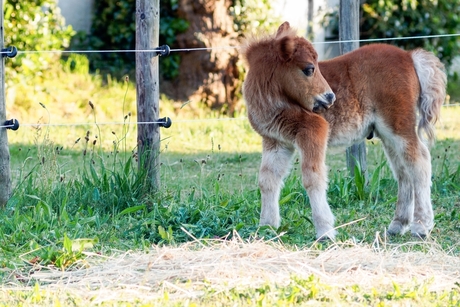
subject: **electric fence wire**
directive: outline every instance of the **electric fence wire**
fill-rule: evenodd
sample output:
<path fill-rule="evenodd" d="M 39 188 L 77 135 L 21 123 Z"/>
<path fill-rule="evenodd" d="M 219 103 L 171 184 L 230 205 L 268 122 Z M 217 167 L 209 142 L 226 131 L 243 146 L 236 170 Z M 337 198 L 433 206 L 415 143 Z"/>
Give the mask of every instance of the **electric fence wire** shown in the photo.
<path fill-rule="evenodd" d="M 31 127 L 35 128 L 48 127 L 61 127 L 84 126 L 92 126 L 90 125 L 102 126 L 113 125 L 111 126 L 124 125 L 138 125 L 161 124 L 165 123 L 162 121 L 150 121 L 148 122 L 94 122 L 72 123 L 34 123 L 36 124 L 29 123 L 21 124 L 21 127 Z M 215 118 L 197 119 L 175 120 L 174 123 L 198 123 L 218 121 L 245 121 L 249 119 L 246 117 L 238 117 L 234 118 Z M 460 107 L 460 102 L 455 104 L 445 104 L 441 107 Z M 0 125 L 0 128 L 12 128 L 13 124 L 9 125 Z"/>
<path fill-rule="evenodd" d="M 313 45 L 348 43 L 355 42 L 365 43 L 370 42 L 379 42 L 399 40 L 427 39 L 434 38 L 441 38 L 460 37 L 460 33 L 455 33 L 451 34 L 440 34 L 436 35 L 414 36 L 401 37 L 381 38 L 351 40 L 324 41 L 320 42 L 312 42 Z M 59 53 L 63 54 L 74 53 L 144 53 L 158 53 L 162 49 L 152 49 L 142 50 L 128 49 L 124 50 L 117 49 L 119 50 L 18 50 L 18 54 L 25 54 L 48 53 Z M 225 49 L 237 49 L 242 47 L 240 46 L 218 46 L 216 47 L 185 48 L 171 49 L 170 48 L 170 52 L 180 52 L 203 51 Z M 1 54 L 6 54 L 10 51 L 4 51 L 0 53 Z"/>
<path fill-rule="evenodd" d="M 35 128 L 48 127 L 62 127 L 83 126 L 87 126 L 94 125 L 98 126 L 111 125 L 115 126 L 116 125 L 138 125 L 161 124 L 165 123 L 162 121 L 151 121 L 149 122 L 100 122 L 102 123 L 96 122 L 72 123 L 40 123 L 30 124 L 32 123 L 21 124 L 21 127 L 31 127 Z M 195 119 L 179 120 L 175 120 L 174 123 L 194 123 L 201 122 L 224 121 L 230 121 L 247 120 L 247 117 L 239 117 L 235 118 L 217 118 Z M 12 128 L 13 124 L 8 125 L 0 125 L 0 128 Z"/>

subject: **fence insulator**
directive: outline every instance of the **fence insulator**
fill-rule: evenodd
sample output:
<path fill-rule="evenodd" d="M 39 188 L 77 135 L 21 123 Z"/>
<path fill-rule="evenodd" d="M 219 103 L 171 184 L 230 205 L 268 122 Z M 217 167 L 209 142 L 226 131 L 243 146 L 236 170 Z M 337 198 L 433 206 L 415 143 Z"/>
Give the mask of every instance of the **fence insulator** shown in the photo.
<path fill-rule="evenodd" d="M 19 128 L 19 124 L 18 120 L 14 119 L 9 120 L 5 121 L 4 126 L 6 129 L 10 129 L 14 131 L 18 130 Z"/>
<path fill-rule="evenodd" d="M 167 45 L 163 45 L 156 48 L 155 47 L 156 53 L 155 57 L 156 56 L 168 56 L 170 53 L 170 47 Z"/>
<path fill-rule="evenodd" d="M 15 46 L 11 46 L 3 49 L 1 49 L 2 57 L 14 58 L 17 55 L 18 51 L 16 47 Z"/>
<path fill-rule="evenodd" d="M 158 125 L 162 127 L 167 128 L 171 127 L 172 123 L 171 119 L 169 117 L 166 117 L 158 119 Z"/>

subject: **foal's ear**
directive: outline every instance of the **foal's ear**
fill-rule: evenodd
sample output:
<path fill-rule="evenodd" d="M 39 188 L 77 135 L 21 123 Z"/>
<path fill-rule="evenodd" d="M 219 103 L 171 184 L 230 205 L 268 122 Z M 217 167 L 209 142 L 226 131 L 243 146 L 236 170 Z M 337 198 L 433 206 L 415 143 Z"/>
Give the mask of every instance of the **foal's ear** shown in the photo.
<path fill-rule="evenodd" d="M 275 41 L 276 46 L 276 50 L 280 58 L 284 61 L 289 61 L 293 56 L 296 48 L 296 44 L 295 40 L 296 39 L 291 36 L 285 36 Z"/>
<path fill-rule="evenodd" d="M 280 36 L 281 34 L 290 28 L 290 26 L 289 22 L 286 21 L 282 24 L 281 24 L 277 31 L 275 38 L 281 37 Z"/>

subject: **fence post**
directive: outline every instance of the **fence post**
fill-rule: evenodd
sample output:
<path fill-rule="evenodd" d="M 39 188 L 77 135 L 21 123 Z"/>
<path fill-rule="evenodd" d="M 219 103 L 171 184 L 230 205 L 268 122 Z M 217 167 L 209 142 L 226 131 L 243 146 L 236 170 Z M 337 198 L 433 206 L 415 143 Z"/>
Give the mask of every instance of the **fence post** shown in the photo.
<path fill-rule="evenodd" d="M 159 85 L 158 58 L 154 52 L 136 52 L 136 78 L 137 112 L 138 127 L 138 157 L 139 169 L 147 171 L 147 188 L 155 190 L 159 189 L 159 166 L 160 132 L 158 124 L 141 124 L 147 122 L 157 122 L 159 115 Z M 151 50 L 158 47 L 159 35 L 159 27 L 160 11 L 159 0 L 136 0 L 136 50 Z"/>
<path fill-rule="evenodd" d="M 0 207 L 4 207 L 9 199 L 11 190 L 10 163 L 10 156 L 8 144 L 7 128 L 0 128 Z M 6 120 L 5 88 L 4 87 L 5 81 L 4 64 L 5 62 L 2 54 L 0 60 L 1 61 L 0 66 L 0 126 L 3 126 Z M 3 11 L 3 1 L 1 1 L 0 8 L 1 17 L 0 22 L 0 35 L 1 49 L 3 49 L 4 42 L 3 23 L 4 14 Z"/>
<path fill-rule="evenodd" d="M 340 53 L 343 54 L 359 48 L 359 0 L 340 0 L 339 27 L 339 41 L 349 41 L 340 43 Z M 367 168 L 365 141 L 354 145 L 346 149 L 347 166 L 352 176 L 354 175 L 355 166 L 357 161 L 366 177 L 367 179 Z"/>

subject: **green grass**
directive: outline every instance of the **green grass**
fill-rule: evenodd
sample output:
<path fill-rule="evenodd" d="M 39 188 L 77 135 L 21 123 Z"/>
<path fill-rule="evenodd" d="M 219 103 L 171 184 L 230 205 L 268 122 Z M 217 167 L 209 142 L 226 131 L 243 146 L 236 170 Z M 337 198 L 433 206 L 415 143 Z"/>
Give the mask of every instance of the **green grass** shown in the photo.
<path fill-rule="evenodd" d="M 460 302 L 460 290 L 430 292 L 426 284 L 414 284 L 403 286 L 396 283 L 386 289 L 376 288 L 369 290 L 363 290 L 356 286 L 350 286 L 339 288 L 323 283 L 313 275 L 308 278 L 291 277 L 288 285 L 281 285 L 274 283 L 268 283 L 255 287 L 236 287 L 227 291 L 215 291 L 211 284 L 205 284 L 198 290 L 202 291 L 200 297 L 179 301 L 170 298 L 169 293 L 165 291 L 162 298 L 154 299 L 142 299 L 121 301 L 117 300 L 109 300 L 93 305 L 102 306 L 185 306 L 313 306 L 443 306 L 458 306 Z M 41 289 L 38 284 L 29 291 L 7 291 L 0 293 L 0 297 L 6 304 L 0 302 L 0 306 L 78 306 L 87 304 L 92 305 L 91 301 L 85 300 L 78 295 L 66 293 L 65 291 L 52 291 Z"/>
<path fill-rule="evenodd" d="M 12 198 L 0 214 L 0 276 L 4 284 L 22 285 L 19 276 L 33 271 L 34 263 L 69 270 L 77 269 L 86 256 L 85 250 L 108 255 L 121 250 L 149 250 L 152 245 L 176 245 L 197 238 L 231 238 L 236 235 L 244 239 L 257 238 L 274 239 L 294 248 L 314 247 L 315 239 L 308 199 L 301 183 L 299 166 L 297 160 L 282 190 L 281 203 L 282 226 L 276 231 L 266 227 L 258 228 L 260 197 L 257 184 L 257 176 L 260 160 L 261 140 L 245 119 L 223 120 L 205 120 L 206 115 L 189 103 L 180 110 L 165 100 L 161 115 L 173 118 L 172 128 L 161 130 L 161 184 L 158 192 L 144 190 L 145 173 L 136 168 L 136 135 L 132 96 L 132 84 L 112 81 L 107 88 L 114 89 L 118 102 L 109 102 L 103 97 L 96 98 L 98 91 L 75 93 L 84 96 L 70 118 L 66 118 L 57 99 L 44 97 L 41 106 L 38 101 L 24 121 L 45 123 L 82 122 L 92 123 L 82 127 L 54 126 L 36 128 L 24 125 L 18 132 L 9 132 L 12 176 L 14 187 Z M 346 167 L 344 149 L 332 149 L 326 158 L 330 169 L 328 197 L 339 227 L 337 240 L 372 244 L 377 233 L 384 233 L 393 215 L 397 186 L 387 165 L 378 139 L 367 143 L 369 171 L 369 182 L 366 186 L 359 177 L 349 177 Z M 332 303 L 376 305 L 409 304 L 459 306 L 459 289 L 443 292 L 429 292 L 421 285 L 394 285 L 394 289 L 357 290 L 350 287 L 338 289 L 322 283 L 314 276 L 309 279 L 292 278 L 288 285 L 265 284 L 259 287 L 229 290 L 218 294 L 205 291 L 198 299 L 188 302 L 200 306 L 228 305 L 233 302 L 243 305 L 327 304 Z M 438 141 L 433 149 L 433 201 L 436 223 L 431 239 L 452 255 L 460 255 L 460 140 L 459 107 L 443 108 L 443 121 L 438 127 Z M 18 291 L 5 289 L 0 291 L 0 306 L 47 305 L 59 301 L 62 306 L 80 305 L 78 295 L 51 292 L 38 286 Z M 165 298 L 146 304 L 178 306 L 187 303 Z M 408 236 L 391 238 L 391 243 L 402 244 L 412 239 Z M 105 305 L 142 306 L 141 300 L 133 303 L 109 302 Z M 77 78 L 84 88 L 92 81 L 81 75 Z M 103 121 L 116 121 L 125 124 L 103 125 Z M 88 106 L 87 99 L 95 104 L 95 111 Z M 318 245 L 320 250 L 328 247 Z"/>
<path fill-rule="evenodd" d="M 34 238 L 35 232 L 43 227 L 42 235 L 53 227 L 55 235 L 42 238 L 44 245 L 61 240 L 65 232 L 73 233 L 77 236 L 96 237 L 102 242 L 106 241 L 123 246 L 128 243 L 141 248 L 150 244 L 164 241 L 158 231 L 159 226 L 172 229 L 174 236 L 169 241 L 182 242 L 188 239 L 179 229 L 181 225 L 188 225 L 192 233 L 198 237 L 222 236 L 236 229 L 245 237 L 257 230 L 258 211 L 260 203 L 257 182 L 257 174 L 260 161 L 260 138 L 251 130 L 246 120 L 231 121 L 185 122 L 176 124 L 169 131 L 163 130 L 165 138 L 162 144 L 161 188 L 159 193 L 153 195 L 145 194 L 136 186 L 144 179 L 135 169 L 136 162 L 131 153 L 118 152 L 120 147 L 115 147 L 109 152 L 92 145 L 92 138 L 86 144 L 84 140 L 68 149 L 51 141 L 53 130 L 49 131 L 50 136 L 39 138 L 34 145 L 11 144 L 13 180 L 18 187 L 4 212 L 6 223 L 2 230 L 5 235 L 10 232 L 21 239 L 8 240 L 18 247 L 26 248 L 26 243 Z M 343 152 L 338 150 L 327 157 L 330 167 L 329 198 L 339 225 L 365 217 L 364 221 L 339 229 L 339 239 L 355 237 L 359 240 L 371 240 L 375 231 L 383 231 L 392 217 L 396 185 L 387 166 L 378 141 L 368 142 L 368 158 L 371 175 L 369 185 L 357 190 L 356 179 L 347 176 Z M 458 230 L 458 187 L 459 177 L 458 140 L 448 139 L 439 141 L 433 151 L 433 201 L 437 213 L 435 235 L 438 231 L 448 247 L 451 242 L 445 241 L 439 229 L 451 229 L 453 236 Z M 282 238 L 286 243 L 308 245 L 314 240 L 307 197 L 299 179 L 299 170 L 297 161 L 283 191 L 281 209 L 283 221 L 280 231 L 287 231 L 288 235 Z M 30 224 L 19 221 L 31 215 L 41 217 Z M 18 225 L 26 224 L 28 229 L 19 234 L 14 231 Z M 101 233 L 107 229 L 104 223 L 109 221 L 114 227 L 113 232 Z M 136 207 L 140 211 L 120 215 L 126 208 Z M 46 207 L 45 213 L 36 212 L 38 203 Z M 83 217 L 78 223 L 82 230 L 75 233 L 72 227 Z M 115 239 L 118 231 L 128 236 Z M 69 219 L 61 219 L 64 208 Z M 109 133 L 109 138 L 116 140 L 113 134 Z"/>

